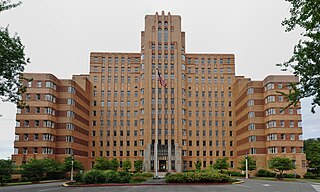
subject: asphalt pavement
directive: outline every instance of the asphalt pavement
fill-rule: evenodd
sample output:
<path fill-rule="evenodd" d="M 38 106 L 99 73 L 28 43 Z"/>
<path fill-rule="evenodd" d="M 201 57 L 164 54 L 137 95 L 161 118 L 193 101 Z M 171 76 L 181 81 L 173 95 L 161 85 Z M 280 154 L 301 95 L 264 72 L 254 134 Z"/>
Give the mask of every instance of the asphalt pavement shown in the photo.
<path fill-rule="evenodd" d="M 132 186 L 112 186 L 90 187 L 62 187 L 62 182 L 56 183 L 38 184 L 32 185 L 16 186 L 4 187 L 0 187 L 1 192 L 65 192 L 88 192 L 86 191 L 94 192 L 135 192 L 177 192 L 320 192 L 320 183 L 293 182 L 277 181 L 251 180 L 245 180 L 245 182 L 241 184 L 232 184 L 220 185 L 214 184 L 210 185 L 192 184 L 161 185 L 156 185 Z"/>

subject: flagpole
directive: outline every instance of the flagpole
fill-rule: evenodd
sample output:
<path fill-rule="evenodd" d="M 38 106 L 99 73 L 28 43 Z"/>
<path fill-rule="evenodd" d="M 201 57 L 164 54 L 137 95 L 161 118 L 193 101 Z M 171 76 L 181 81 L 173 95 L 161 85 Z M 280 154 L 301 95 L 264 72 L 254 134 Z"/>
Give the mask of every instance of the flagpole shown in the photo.
<path fill-rule="evenodd" d="M 156 113 L 155 122 L 155 135 L 154 152 L 154 165 L 155 173 L 155 177 L 158 178 L 158 85 L 159 81 L 158 72 L 158 68 L 156 68 L 156 88 L 155 92 L 156 96 L 155 103 L 156 101 L 155 115 Z"/>

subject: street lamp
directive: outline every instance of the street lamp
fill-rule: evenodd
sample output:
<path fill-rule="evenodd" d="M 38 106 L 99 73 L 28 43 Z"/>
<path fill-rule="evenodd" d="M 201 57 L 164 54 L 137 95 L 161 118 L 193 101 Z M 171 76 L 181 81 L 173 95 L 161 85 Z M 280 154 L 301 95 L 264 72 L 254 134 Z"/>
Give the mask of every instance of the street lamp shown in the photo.
<path fill-rule="evenodd" d="M 244 178 L 248 179 L 248 154 L 246 151 L 245 159 L 246 167 L 246 171 L 245 169 L 246 173 L 246 177 Z"/>
<path fill-rule="evenodd" d="M 74 166 L 74 155 L 72 152 L 71 157 L 71 177 L 70 181 L 73 182 L 73 178 Z"/>

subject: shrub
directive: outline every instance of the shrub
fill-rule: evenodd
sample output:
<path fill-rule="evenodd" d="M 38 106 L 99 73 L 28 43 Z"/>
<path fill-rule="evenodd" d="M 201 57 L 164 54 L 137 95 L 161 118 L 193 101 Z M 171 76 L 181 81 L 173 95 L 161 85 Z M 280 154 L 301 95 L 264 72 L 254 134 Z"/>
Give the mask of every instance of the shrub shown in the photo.
<path fill-rule="evenodd" d="M 305 179 L 317 179 L 317 175 L 309 172 L 307 172 L 304 176 Z"/>
<path fill-rule="evenodd" d="M 104 171 L 98 170 L 91 170 L 87 172 L 86 172 L 83 177 L 83 179 L 84 183 L 89 184 L 101 183 L 105 183 L 106 181 L 106 173 Z"/>
<path fill-rule="evenodd" d="M 230 179 L 228 175 L 210 171 L 204 171 L 200 172 L 196 172 L 180 173 L 173 173 L 169 175 L 166 176 L 166 182 L 173 183 L 184 183 L 188 182 L 193 183 L 223 183 L 230 182 Z"/>
<path fill-rule="evenodd" d="M 296 174 L 297 175 L 293 174 L 283 174 L 283 178 L 300 178 L 300 175 Z"/>
<path fill-rule="evenodd" d="M 260 169 L 256 174 L 256 176 L 261 177 L 275 177 L 276 175 L 276 173 L 268 171 L 269 170 Z"/>
<path fill-rule="evenodd" d="M 188 174 L 184 173 L 172 173 L 174 174 L 169 174 L 169 175 L 165 177 L 166 182 L 171 183 L 185 183 L 187 181 L 187 177 L 186 175 Z"/>
<path fill-rule="evenodd" d="M 132 177 L 131 176 L 129 172 L 125 171 L 119 173 L 120 177 L 120 178 L 119 182 L 122 183 L 129 183 Z"/>
<path fill-rule="evenodd" d="M 147 180 L 147 178 L 142 176 L 133 176 L 132 179 L 133 182 L 142 182 Z"/>
<path fill-rule="evenodd" d="M 121 182 L 120 175 L 118 172 L 111 170 L 107 170 L 106 172 L 105 170 L 106 178 L 106 183 L 119 183 Z"/>
<path fill-rule="evenodd" d="M 241 172 L 231 171 L 224 171 L 222 172 L 228 175 L 239 177 L 245 177 L 245 174 L 239 173 Z"/>
<path fill-rule="evenodd" d="M 134 173 L 133 176 L 140 176 L 149 178 L 154 176 L 153 173 L 143 172 L 136 172 L 138 173 Z M 168 172 L 167 174 L 169 174 Z"/>

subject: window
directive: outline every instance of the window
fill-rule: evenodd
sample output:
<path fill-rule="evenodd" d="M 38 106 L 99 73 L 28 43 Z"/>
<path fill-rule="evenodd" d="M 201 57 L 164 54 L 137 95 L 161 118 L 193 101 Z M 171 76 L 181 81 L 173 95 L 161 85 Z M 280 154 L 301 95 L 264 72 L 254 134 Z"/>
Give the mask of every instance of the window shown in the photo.
<path fill-rule="evenodd" d="M 290 127 L 294 127 L 294 121 L 290 121 L 289 123 Z"/>
<path fill-rule="evenodd" d="M 265 100 L 265 103 L 275 102 L 275 96 L 267 96 Z"/>
<path fill-rule="evenodd" d="M 267 141 L 270 141 L 277 140 L 277 134 L 271 134 L 267 135 Z"/>
<path fill-rule="evenodd" d="M 276 121 L 270 121 L 266 123 L 266 128 L 269 128 L 276 127 Z"/>
<path fill-rule="evenodd" d="M 251 111 L 248 113 L 248 118 L 256 117 L 255 116 L 255 112 Z"/>
<path fill-rule="evenodd" d="M 255 124 L 249 124 L 248 126 L 248 130 L 255 130 Z"/>
<path fill-rule="evenodd" d="M 256 154 L 257 153 L 257 149 L 255 148 L 250 148 L 250 154 Z"/>
<path fill-rule="evenodd" d="M 254 104 L 254 100 L 252 99 L 250 100 L 248 100 L 247 104 L 248 108 L 249 106 L 253 106 Z"/>
<path fill-rule="evenodd" d="M 268 150 L 268 154 L 274 154 L 278 153 L 278 148 L 276 147 L 269 147 Z"/>
<path fill-rule="evenodd" d="M 273 115 L 277 114 L 276 113 L 276 112 L 275 108 L 271 108 L 267 109 L 265 113 L 266 113 L 266 116 Z"/>
<path fill-rule="evenodd" d="M 249 142 L 256 142 L 256 136 L 249 136 Z"/>
<path fill-rule="evenodd" d="M 265 87 L 265 91 L 271 90 L 274 89 L 274 83 L 268 83 Z"/>
<path fill-rule="evenodd" d="M 290 140 L 295 140 L 295 135 L 294 134 L 290 134 Z"/>

